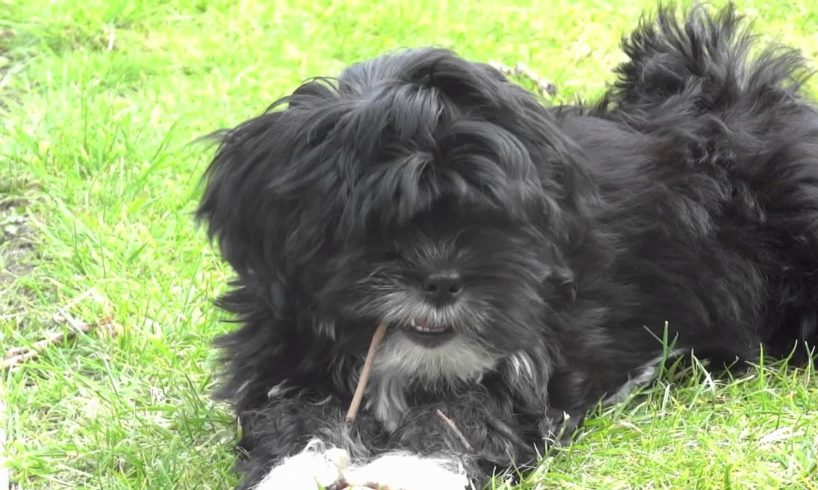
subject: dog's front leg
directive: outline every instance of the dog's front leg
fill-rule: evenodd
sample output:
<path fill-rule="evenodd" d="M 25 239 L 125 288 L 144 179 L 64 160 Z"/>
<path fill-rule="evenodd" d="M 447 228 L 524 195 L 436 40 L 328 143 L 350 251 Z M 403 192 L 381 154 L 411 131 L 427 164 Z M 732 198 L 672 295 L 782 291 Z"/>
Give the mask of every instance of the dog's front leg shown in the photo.
<path fill-rule="evenodd" d="M 381 455 L 370 461 L 350 466 L 344 472 L 344 478 L 348 485 L 355 487 L 375 488 L 381 490 L 462 490 L 469 487 L 469 480 L 462 464 L 457 457 L 448 457 L 444 455 L 430 456 L 423 456 L 403 451 L 394 451 Z"/>
<path fill-rule="evenodd" d="M 479 486 L 487 483 L 494 474 L 502 474 L 510 470 L 509 476 L 516 479 L 518 472 L 536 463 L 539 455 L 550 445 L 558 440 L 567 421 L 561 412 L 547 408 L 545 402 L 538 405 L 526 404 L 495 391 L 474 387 L 473 391 L 461 392 L 446 399 L 410 408 L 406 413 L 398 427 L 389 436 L 389 447 L 393 450 L 406 451 L 413 454 L 442 456 L 449 461 L 449 467 L 457 466 L 465 470 L 470 480 Z"/>
<path fill-rule="evenodd" d="M 256 490 L 274 490 L 279 489 L 308 490 L 324 488 L 337 488 L 347 486 L 344 474 L 350 463 L 350 456 L 348 451 L 337 447 L 329 446 L 320 439 L 316 438 L 309 441 L 302 451 L 292 456 L 286 457 L 276 465 L 256 484 L 252 488 Z"/>
<path fill-rule="evenodd" d="M 371 453 L 369 447 L 377 438 L 378 427 L 364 420 L 352 430 L 344 423 L 342 403 L 330 395 L 322 399 L 318 394 L 308 395 L 293 389 L 268 401 L 265 405 L 240 414 L 243 435 L 239 445 L 247 457 L 237 466 L 244 478 L 239 490 L 271 490 L 280 489 L 307 490 L 344 485 L 344 473 L 353 459 L 368 458 Z"/>
<path fill-rule="evenodd" d="M 321 439 L 315 438 L 309 442 L 303 451 L 283 459 L 268 472 L 252 489 L 257 490 L 274 490 L 278 489 L 297 490 L 360 488 L 369 488 L 381 490 L 462 490 L 470 485 L 464 468 L 457 457 L 433 456 L 421 456 L 404 451 L 393 451 L 371 458 L 352 458 L 349 450 L 334 446 Z"/>
<path fill-rule="evenodd" d="M 322 488 L 368 487 L 383 490 L 461 490 L 469 485 L 466 473 L 458 458 L 450 457 L 443 453 L 418 455 L 402 450 L 389 450 L 389 435 L 382 430 L 382 425 L 370 413 L 360 413 L 358 419 L 351 426 L 344 421 L 344 407 L 333 399 L 317 401 L 294 396 L 270 401 L 267 406 L 242 415 L 243 438 L 240 444 L 247 454 L 247 460 L 239 466 L 246 474 L 241 490 L 316 490 Z"/>

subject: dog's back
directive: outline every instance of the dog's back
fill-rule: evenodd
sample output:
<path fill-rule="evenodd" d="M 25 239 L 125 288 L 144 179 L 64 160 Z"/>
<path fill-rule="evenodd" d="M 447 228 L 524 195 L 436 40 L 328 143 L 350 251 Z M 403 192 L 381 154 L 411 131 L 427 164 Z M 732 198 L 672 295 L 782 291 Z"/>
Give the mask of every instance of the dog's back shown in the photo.
<path fill-rule="evenodd" d="M 630 60 L 617 69 L 619 78 L 601 103 L 586 115 L 564 117 L 565 128 L 589 154 L 606 203 L 600 218 L 618 234 L 623 244 L 618 273 L 622 282 L 636 285 L 642 300 L 635 315 L 653 329 L 674 317 L 669 327 L 683 347 L 691 347 L 702 355 L 755 359 L 759 340 L 776 357 L 806 358 L 806 349 L 795 340 L 815 345 L 818 333 L 818 113 L 799 91 L 809 73 L 802 57 L 795 51 L 774 45 L 755 51 L 754 38 L 731 6 L 714 15 L 697 6 L 681 21 L 672 9 L 661 9 L 655 22 L 645 22 L 623 43 Z"/>

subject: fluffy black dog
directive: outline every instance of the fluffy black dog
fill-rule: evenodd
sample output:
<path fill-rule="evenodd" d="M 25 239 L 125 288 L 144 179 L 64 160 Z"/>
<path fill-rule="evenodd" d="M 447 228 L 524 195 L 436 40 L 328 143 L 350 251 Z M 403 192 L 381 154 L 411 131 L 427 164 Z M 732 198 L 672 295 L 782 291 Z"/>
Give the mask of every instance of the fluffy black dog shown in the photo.
<path fill-rule="evenodd" d="M 759 352 L 805 361 L 818 327 L 818 113 L 798 92 L 807 72 L 797 52 L 773 46 L 751 56 L 752 41 L 731 7 L 715 15 L 696 7 L 681 20 L 666 8 L 623 43 L 630 60 L 618 68 L 618 82 L 596 106 L 544 109 L 535 98 L 486 65 L 467 62 L 442 49 L 409 50 L 351 66 L 336 80 L 311 80 L 258 117 L 224 133 L 198 213 L 238 276 L 220 306 L 235 314 L 241 328 L 219 340 L 229 368 L 220 396 L 233 402 L 243 428 L 243 489 L 308 488 L 365 484 L 393 489 L 460 488 L 500 470 L 535 463 L 538 451 L 570 432 L 600 400 L 614 400 L 648 375 L 663 355 L 690 351 L 720 363 L 757 360 Z M 358 419 L 350 427 L 343 421 L 374 329 L 381 320 L 389 324 Z"/>

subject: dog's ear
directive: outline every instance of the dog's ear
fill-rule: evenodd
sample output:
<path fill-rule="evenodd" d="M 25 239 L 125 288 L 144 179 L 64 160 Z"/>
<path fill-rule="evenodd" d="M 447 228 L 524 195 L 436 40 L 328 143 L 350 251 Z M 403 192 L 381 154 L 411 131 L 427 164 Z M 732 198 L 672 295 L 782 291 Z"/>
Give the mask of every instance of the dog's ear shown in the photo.
<path fill-rule="evenodd" d="M 196 212 L 197 221 L 206 223 L 208 236 L 218 242 L 222 255 L 242 279 L 248 279 L 261 270 L 264 258 L 262 231 L 258 225 L 262 196 L 264 192 L 263 165 L 269 165 L 261 160 L 277 158 L 270 151 L 266 158 L 259 154 L 264 145 L 272 150 L 270 142 L 264 143 L 264 139 L 275 138 L 276 129 L 281 125 L 282 112 L 272 112 L 246 122 L 233 129 L 220 132 L 213 135 L 221 140 L 215 157 L 205 175 L 206 183 L 204 192 Z"/>
<path fill-rule="evenodd" d="M 544 222 L 555 238 L 570 248 L 583 241 L 592 228 L 590 221 L 593 208 L 599 203 L 598 190 L 590 175 L 590 166 L 582 149 L 561 127 L 559 109 L 547 109 L 529 92 L 510 82 L 499 83 L 498 98 L 501 102 L 501 109 L 497 111 L 498 124 L 504 126 L 523 143 L 539 174 Z M 498 71 L 495 76 L 503 77 Z"/>
<path fill-rule="evenodd" d="M 218 242 L 223 256 L 243 280 L 268 285 L 277 282 L 286 284 L 291 272 L 309 258 L 321 244 L 324 234 L 322 223 L 332 222 L 320 204 L 326 204 L 337 187 L 337 171 L 325 163 L 331 159 L 314 151 L 327 129 L 320 126 L 328 117 L 315 117 L 323 101 L 332 96 L 332 91 L 322 83 L 308 82 L 291 95 L 274 103 L 267 112 L 232 129 L 217 134 L 221 144 L 205 176 L 206 184 L 196 215 L 198 221 L 206 223 L 209 236 Z M 315 197 L 323 192 L 324 201 Z"/>

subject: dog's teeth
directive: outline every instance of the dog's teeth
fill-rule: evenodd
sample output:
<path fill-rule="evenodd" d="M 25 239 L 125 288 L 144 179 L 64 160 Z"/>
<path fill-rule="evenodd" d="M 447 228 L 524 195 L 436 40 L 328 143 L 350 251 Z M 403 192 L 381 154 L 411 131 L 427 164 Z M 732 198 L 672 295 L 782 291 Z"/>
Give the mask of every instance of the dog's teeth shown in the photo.
<path fill-rule="evenodd" d="M 440 332 L 446 329 L 431 322 L 424 320 L 419 320 L 416 318 L 412 318 L 410 321 L 410 327 L 418 332 L 429 333 L 435 333 Z"/>

